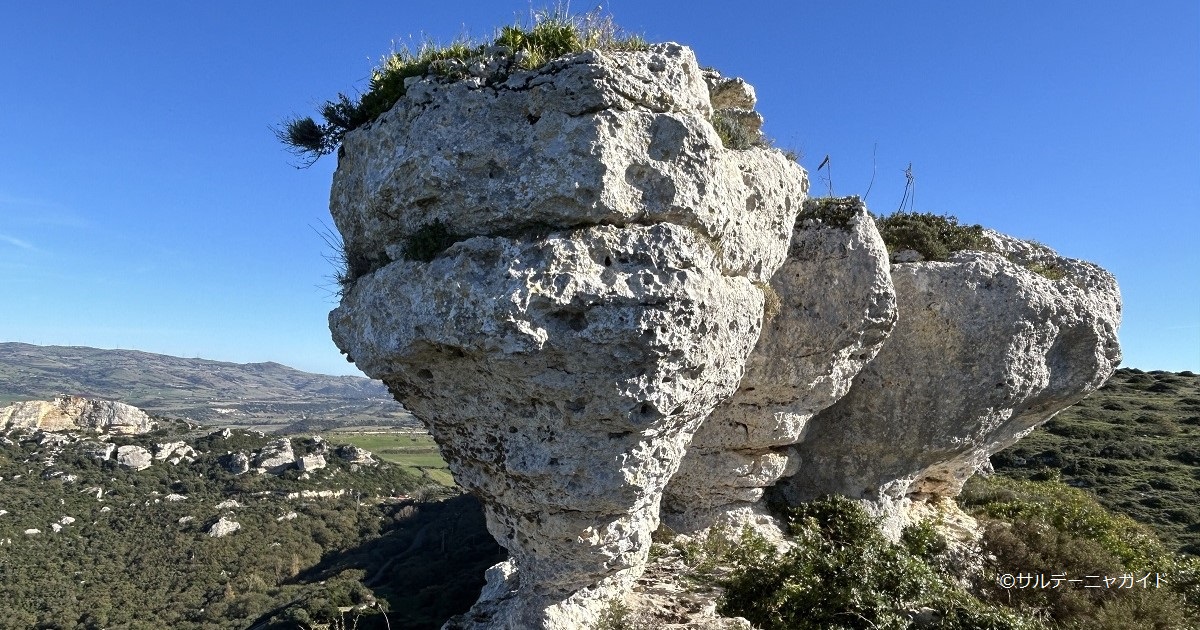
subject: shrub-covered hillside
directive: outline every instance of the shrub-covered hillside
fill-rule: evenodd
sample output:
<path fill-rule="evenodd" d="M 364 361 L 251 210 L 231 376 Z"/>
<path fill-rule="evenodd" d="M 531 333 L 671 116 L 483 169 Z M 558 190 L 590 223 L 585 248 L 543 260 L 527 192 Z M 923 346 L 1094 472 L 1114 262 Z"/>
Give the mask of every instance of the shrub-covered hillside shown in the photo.
<path fill-rule="evenodd" d="M 312 627 L 338 619 L 389 617 L 393 627 L 434 627 L 472 602 L 481 586 L 483 570 L 500 559 L 498 547 L 485 530 L 478 503 L 405 467 L 382 462 L 368 463 L 361 452 L 349 452 L 310 438 L 290 438 L 295 458 L 323 453 L 324 467 L 301 472 L 294 464 L 274 473 L 237 473 L 232 454 L 255 456 L 279 444 L 279 437 L 235 430 L 187 436 L 176 426 L 145 436 L 107 438 L 113 444 L 142 446 L 154 453 L 161 444 L 184 442 L 195 451 L 172 464 L 164 457 L 140 471 L 95 454 L 102 442 L 94 436 L 12 431 L 0 438 L 0 611 L 0 628 L 185 628 Z M 211 535 L 217 522 L 237 523 L 238 529 L 218 538 Z"/>
<path fill-rule="evenodd" d="M 1200 556 L 1200 411 L 1200 376 L 1189 372 L 1178 373 L 1121 369 L 1097 392 L 1059 415 L 1012 447 L 991 457 L 996 472 L 1012 477 L 1042 479 L 1061 478 L 1066 484 L 1084 489 L 1093 494 L 1106 507 L 1151 527 L 1166 544 L 1185 553 Z"/>

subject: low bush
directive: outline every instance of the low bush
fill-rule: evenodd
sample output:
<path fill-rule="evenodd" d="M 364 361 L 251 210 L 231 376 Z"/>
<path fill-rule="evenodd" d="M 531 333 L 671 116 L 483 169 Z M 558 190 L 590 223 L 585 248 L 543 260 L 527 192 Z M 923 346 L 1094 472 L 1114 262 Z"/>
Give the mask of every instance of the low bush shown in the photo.
<path fill-rule="evenodd" d="M 857 196 L 849 197 L 814 197 L 806 200 L 797 216 L 796 224 L 803 227 L 834 227 L 848 230 L 851 226 L 854 218 L 863 204 Z"/>
<path fill-rule="evenodd" d="M 983 235 L 983 228 L 979 225 L 964 226 L 959 224 L 956 217 L 914 212 L 897 212 L 889 216 L 877 218 L 876 224 L 889 252 L 894 253 L 904 250 L 915 250 L 926 260 L 945 261 L 953 252 L 965 250 L 991 250 L 991 244 Z"/>
<path fill-rule="evenodd" d="M 1007 603 L 1028 614 L 1048 618 L 1059 627 L 1084 627 L 1117 630 L 1127 628 L 1186 628 L 1200 620 L 1200 588 L 1197 583 L 1200 559 L 1170 553 L 1152 534 L 1127 517 L 1107 512 L 1087 493 L 1056 482 L 1033 482 L 996 477 L 970 480 L 958 501 L 984 520 L 986 528 L 982 544 L 985 555 L 992 557 L 991 577 L 1010 575 L 1063 576 L 1058 587 L 1020 588 L 985 579 L 979 585 L 980 593 L 991 603 Z M 1134 581 L 1149 575 L 1144 586 Z"/>
<path fill-rule="evenodd" d="M 736 568 L 723 585 L 727 591 L 719 608 L 720 614 L 745 617 L 759 628 L 797 630 L 826 629 L 909 628 L 919 608 L 931 607 L 936 613 L 924 627 L 948 630 L 974 628 L 1018 629 L 1040 627 L 1034 622 L 979 601 L 938 575 L 921 557 L 934 557 L 945 544 L 930 525 L 909 527 L 902 535 L 902 545 L 886 540 L 876 523 L 857 502 L 833 495 L 787 510 L 787 521 L 795 547 L 781 556 L 769 542 L 748 533 L 728 556 Z"/>

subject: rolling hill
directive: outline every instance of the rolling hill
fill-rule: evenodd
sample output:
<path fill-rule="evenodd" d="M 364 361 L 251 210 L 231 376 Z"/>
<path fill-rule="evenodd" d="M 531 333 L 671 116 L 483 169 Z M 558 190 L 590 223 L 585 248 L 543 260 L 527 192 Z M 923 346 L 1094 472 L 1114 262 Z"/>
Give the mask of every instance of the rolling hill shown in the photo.
<path fill-rule="evenodd" d="M 417 421 L 394 400 L 381 383 L 362 377 L 324 375 L 304 372 L 274 362 L 241 364 L 201 359 L 191 359 L 131 350 L 109 350 L 86 347 L 44 346 L 10 342 L 0 344 L 0 404 L 24 400 L 45 399 L 58 394 L 72 394 L 116 400 L 138 406 L 149 413 L 189 419 L 208 425 L 256 427 L 267 430 L 312 431 L 345 426 L 416 426 Z"/>

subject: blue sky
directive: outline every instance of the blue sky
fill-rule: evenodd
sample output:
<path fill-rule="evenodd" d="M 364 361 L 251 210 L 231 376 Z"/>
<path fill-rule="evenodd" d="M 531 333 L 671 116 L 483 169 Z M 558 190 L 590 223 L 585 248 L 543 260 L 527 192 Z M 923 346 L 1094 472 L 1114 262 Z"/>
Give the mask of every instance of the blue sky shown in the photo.
<path fill-rule="evenodd" d="M 330 342 L 325 315 L 334 305 L 326 247 L 317 231 L 329 223 L 327 205 L 333 158 L 298 171 L 269 128 L 289 115 L 312 113 L 324 99 L 364 85 L 372 64 L 397 41 L 428 36 L 445 42 L 465 31 L 480 37 L 530 11 L 526 2 L 147 2 L 6 4 L 0 16 L 0 292 L 0 341 L 118 347 L 242 362 L 274 360 L 311 371 L 357 374 Z M 1200 5 L 1193 0 L 1142 2 L 640 2 L 613 0 L 607 5 L 619 23 L 656 41 L 675 40 L 694 47 L 702 63 L 755 84 L 769 135 L 801 153 L 810 170 L 828 153 L 835 194 L 863 194 L 875 173 L 868 203 L 877 213 L 895 210 L 904 191 L 904 167 L 914 164 L 917 210 L 945 213 L 1052 246 L 1065 255 L 1093 261 L 1114 272 L 1123 290 L 1125 364 L 1145 369 L 1200 370 Z M 813 190 L 822 193 L 828 184 L 814 173 Z"/>

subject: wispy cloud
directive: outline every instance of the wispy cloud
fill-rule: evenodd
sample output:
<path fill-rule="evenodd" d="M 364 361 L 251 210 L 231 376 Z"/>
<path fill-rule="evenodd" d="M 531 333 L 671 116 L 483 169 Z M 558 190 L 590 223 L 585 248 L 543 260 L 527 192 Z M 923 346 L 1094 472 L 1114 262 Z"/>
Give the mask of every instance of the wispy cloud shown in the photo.
<path fill-rule="evenodd" d="M 26 241 L 4 234 L 0 234 L 0 242 L 5 242 L 13 246 L 29 251 L 37 252 L 40 251 L 36 246 Z"/>
<path fill-rule="evenodd" d="M 7 223 L 18 223 L 26 225 L 44 225 L 71 228 L 85 228 L 90 226 L 90 221 L 62 204 L 50 200 L 35 198 L 11 196 L 0 192 L 0 219 Z"/>

